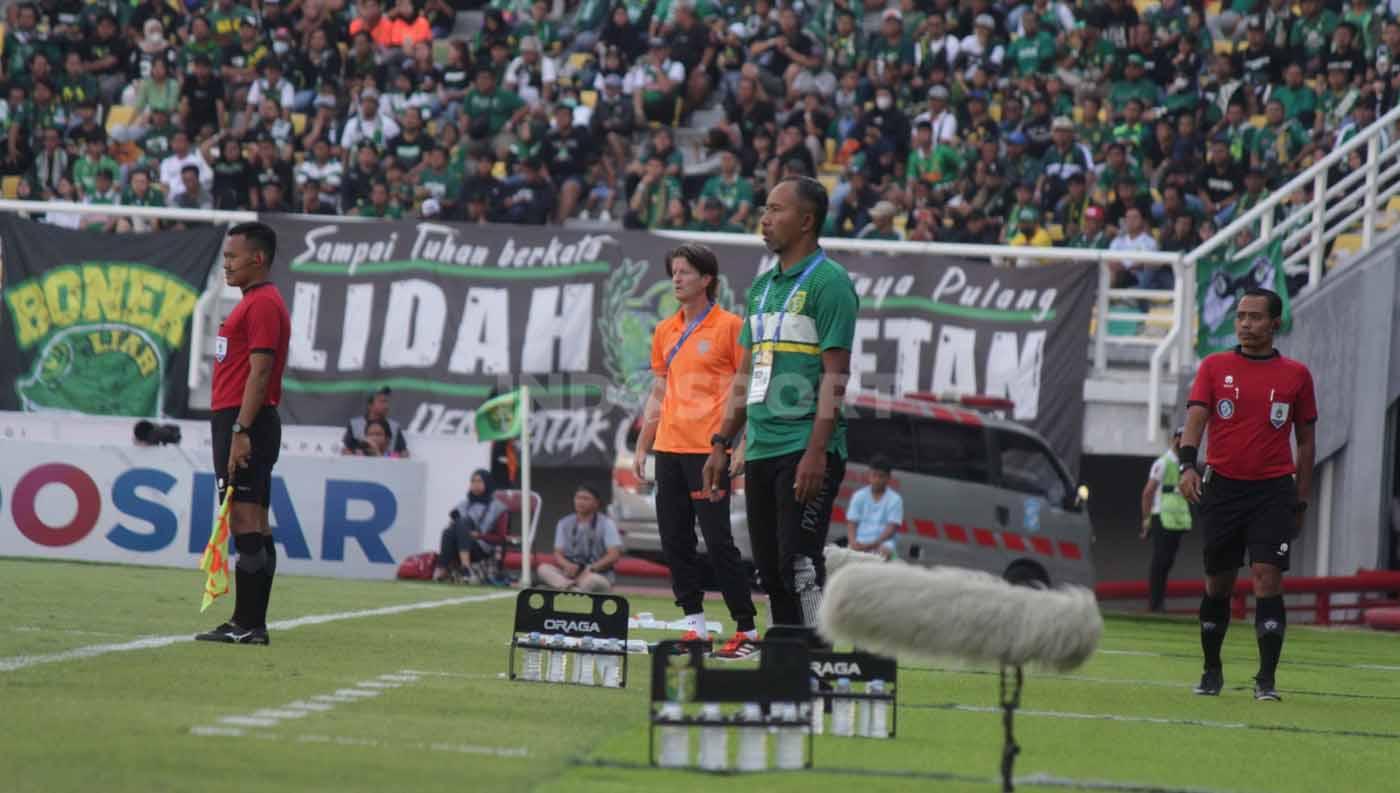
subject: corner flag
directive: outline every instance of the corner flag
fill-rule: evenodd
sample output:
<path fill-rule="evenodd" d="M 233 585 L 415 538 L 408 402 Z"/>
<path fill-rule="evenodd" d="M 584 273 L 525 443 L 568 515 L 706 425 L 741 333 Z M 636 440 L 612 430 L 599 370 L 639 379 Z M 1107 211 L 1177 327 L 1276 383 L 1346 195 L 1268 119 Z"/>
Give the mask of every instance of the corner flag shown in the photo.
<path fill-rule="evenodd" d="M 515 438 L 521 434 L 522 428 L 521 391 L 517 389 L 489 400 L 481 405 L 475 412 L 475 429 L 479 440 L 486 442 Z"/>
<path fill-rule="evenodd" d="M 209 608 L 216 598 L 229 592 L 229 570 L 227 552 L 230 534 L 229 515 L 234 490 L 230 484 L 225 493 L 222 504 L 214 523 L 208 543 L 201 558 L 200 569 L 207 573 L 201 608 L 201 613 Z"/>

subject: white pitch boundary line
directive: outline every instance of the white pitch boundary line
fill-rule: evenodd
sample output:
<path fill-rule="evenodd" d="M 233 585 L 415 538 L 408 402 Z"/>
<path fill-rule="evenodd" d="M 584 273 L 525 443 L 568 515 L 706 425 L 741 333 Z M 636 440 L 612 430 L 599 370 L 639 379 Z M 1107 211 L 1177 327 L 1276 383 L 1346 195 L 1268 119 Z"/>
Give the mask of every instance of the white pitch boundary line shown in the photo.
<path fill-rule="evenodd" d="M 52 654 L 14 656 L 0 659 L 0 672 L 10 672 L 44 664 L 80 660 L 113 653 L 160 648 L 194 640 L 191 634 L 146 637 L 126 642 L 90 645 Z M 502 592 L 404 604 L 373 609 L 350 611 L 318 615 L 311 615 L 270 623 L 269 630 L 290 630 L 301 627 L 358 618 L 396 615 L 414 611 L 517 597 L 517 592 Z"/>
<path fill-rule="evenodd" d="M 395 749 L 416 749 L 426 751 L 494 757 L 505 759 L 526 759 L 530 756 L 528 746 L 492 746 L 438 742 L 428 743 L 396 743 L 377 739 L 307 733 L 286 735 L 268 732 L 251 732 L 238 728 L 196 727 L 191 729 L 191 734 L 202 737 L 244 737 L 270 741 L 308 743 L 360 747 Z"/>

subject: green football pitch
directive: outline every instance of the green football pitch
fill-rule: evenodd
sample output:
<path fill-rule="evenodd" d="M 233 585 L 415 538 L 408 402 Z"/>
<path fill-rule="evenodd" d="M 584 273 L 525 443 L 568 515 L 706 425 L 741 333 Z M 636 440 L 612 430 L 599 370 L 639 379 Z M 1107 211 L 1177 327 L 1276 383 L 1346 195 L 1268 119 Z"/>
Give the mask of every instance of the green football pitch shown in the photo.
<path fill-rule="evenodd" d="M 199 614 L 199 572 L 0 559 L 0 789 L 8 793 L 152 791 L 547 791 L 551 793 L 709 790 L 736 782 L 760 791 L 997 791 L 1001 730 L 994 670 L 908 661 L 900 667 L 897 739 L 816 738 L 814 769 L 733 778 L 647 767 L 647 658 L 633 655 L 626 690 L 555 686 L 504 680 L 515 592 L 428 584 L 279 577 L 273 598 L 270 648 L 189 642 L 189 636 L 226 618 L 231 598 Z M 1283 703 L 1255 703 L 1248 688 L 1256 660 L 1252 624 L 1235 623 L 1225 648 L 1227 689 L 1218 699 L 1190 695 L 1200 666 L 1193 622 L 1109 617 L 1099 654 L 1071 676 L 1029 672 L 1017 725 L 1019 790 L 1214 791 L 1380 793 L 1400 789 L 1400 636 L 1294 627 L 1289 634 L 1279 680 Z M 632 611 L 674 616 L 667 597 L 630 597 Z M 714 603 L 710 618 L 725 619 L 722 604 Z"/>

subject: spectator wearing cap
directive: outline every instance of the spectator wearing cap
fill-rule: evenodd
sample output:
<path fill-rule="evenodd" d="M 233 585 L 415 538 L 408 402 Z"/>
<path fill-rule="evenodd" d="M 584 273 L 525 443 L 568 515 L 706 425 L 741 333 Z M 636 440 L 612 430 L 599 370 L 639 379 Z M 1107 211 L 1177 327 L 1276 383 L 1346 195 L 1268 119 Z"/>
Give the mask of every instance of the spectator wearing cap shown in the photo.
<path fill-rule="evenodd" d="M 260 33 L 258 17 L 249 14 L 240 18 L 237 41 L 225 47 L 221 60 L 223 80 L 235 90 L 250 84 L 257 78 L 259 65 L 272 54 L 270 48 Z"/>
<path fill-rule="evenodd" d="M 548 222 L 554 210 L 556 190 L 550 179 L 543 162 L 535 157 L 520 162 L 518 169 L 518 179 L 507 187 L 501 199 L 500 221 L 521 224 L 543 225 Z"/>
<path fill-rule="evenodd" d="M 527 116 L 530 108 L 519 95 L 505 88 L 498 87 L 495 74 L 491 69 L 483 67 L 477 70 L 473 89 L 469 91 L 463 102 L 465 133 L 477 144 L 488 144 L 497 157 L 504 157 L 514 137 L 511 131 L 517 123 Z"/>
<path fill-rule="evenodd" d="M 654 36 L 649 39 L 647 54 L 637 62 L 624 81 L 624 92 L 632 97 L 635 121 L 640 126 L 652 121 L 671 125 L 677 113 L 677 101 L 686 78 L 685 66 L 680 62 L 671 58 L 669 45 L 664 38 Z"/>
<path fill-rule="evenodd" d="M 1258 102 L 1262 100 L 1267 89 L 1281 80 L 1286 56 L 1278 50 L 1268 36 L 1265 20 L 1262 16 L 1254 16 L 1248 20 L 1246 41 L 1242 45 L 1241 52 L 1238 56 L 1240 64 L 1240 73 L 1246 85 L 1251 87 L 1254 99 Z"/>
<path fill-rule="evenodd" d="M 893 221 L 898 213 L 898 209 L 895 204 L 887 200 L 881 200 L 871 208 L 869 214 L 870 222 L 862 228 L 855 236 L 860 239 L 885 240 L 902 240 L 902 234 L 894 228 Z"/>
<path fill-rule="evenodd" d="M 211 58 L 203 53 L 194 57 L 192 73 L 185 78 L 181 87 L 179 111 L 186 132 L 195 137 L 207 126 L 217 130 L 229 128 L 229 117 L 225 99 L 225 89 L 223 81 L 214 73 Z"/>
<path fill-rule="evenodd" d="M 960 39 L 958 66 L 965 80 L 973 80 L 979 70 L 992 74 L 999 73 L 1004 65 L 1006 54 L 1005 48 L 997 38 L 997 20 L 991 13 L 984 11 L 973 16 L 972 32 Z"/>
<path fill-rule="evenodd" d="M 402 426 L 390 417 L 392 390 L 385 385 L 368 396 L 364 415 L 352 417 L 348 422 L 342 438 L 342 454 L 351 455 L 363 454 L 367 447 L 366 430 L 370 422 L 387 422 L 391 436 L 388 440 L 389 451 L 396 457 L 407 458 L 409 454 Z"/>
<path fill-rule="evenodd" d="M 718 203 L 725 215 L 725 224 L 742 229 L 747 227 L 754 208 L 755 195 L 752 182 L 741 175 L 738 155 L 733 149 L 725 147 L 720 153 L 720 171 L 706 180 L 701 191 L 701 199 L 712 199 Z"/>
<path fill-rule="evenodd" d="M 370 85 L 361 89 L 356 108 L 344 126 L 340 142 L 342 151 L 348 153 L 365 144 L 381 149 L 400 132 L 400 127 L 394 120 L 380 110 L 378 91 Z"/>
<path fill-rule="evenodd" d="M 1018 129 L 1010 132 L 1005 138 L 1005 152 L 1004 163 L 1006 179 L 1014 186 L 1019 186 L 1024 183 L 1029 184 L 1033 192 L 1038 175 L 1038 161 L 1029 155 L 1027 150 L 1029 143 L 1026 135 Z"/>
<path fill-rule="evenodd" d="M 1052 144 L 1045 152 L 1039 164 L 1041 175 L 1037 191 L 1045 206 L 1054 207 L 1068 189 L 1068 180 L 1074 176 L 1085 176 L 1094 172 L 1093 157 L 1088 148 L 1075 140 L 1076 133 L 1074 124 L 1070 118 L 1062 116 L 1054 119 L 1051 125 Z"/>
<path fill-rule="evenodd" d="M 1041 225 L 1041 213 L 1032 206 L 1023 206 L 1015 213 L 1016 224 L 1008 240 L 1009 245 L 1017 247 L 1053 247 L 1053 240 L 1048 231 Z"/>
<path fill-rule="evenodd" d="M 1312 131 L 1313 140 L 1326 140 L 1333 136 L 1347 120 L 1352 107 L 1360 99 L 1361 93 L 1350 80 L 1349 73 L 1345 61 L 1329 62 L 1325 89 L 1318 97 L 1317 110 Z"/>
<path fill-rule="evenodd" d="M 502 81 L 505 89 L 514 92 L 529 105 L 537 106 L 544 102 L 553 101 L 558 75 L 557 65 L 553 58 L 542 54 L 540 40 L 534 36 L 524 36 L 518 46 L 519 53 L 506 68 Z"/>
<path fill-rule="evenodd" d="M 903 83 L 913 76 L 915 67 L 915 50 L 913 42 L 905 34 L 903 16 L 900 10 L 895 8 L 886 8 L 882 14 L 879 32 L 872 39 L 867 51 L 869 59 L 869 76 L 873 79 L 891 75 L 888 79 L 897 83 Z"/>
<path fill-rule="evenodd" d="M 666 174 L 665 161 L 659 152 L 653 151 L 645 161 L 643 174 L 632 193 L 624 226 L 637 229 L 652 229 L 659 228 L 665 217 L 671 198 L 684 197 L 680 182 L 674 177 Z"/>
<path fill-rule="evenodd" d="M 1073 235 L 1083 224 L 1084 214 L 1092 203 L 1088 192 L 1085 173 L 1075 173 L 1065 180 L 1066 189 L 1064 193 L 1053 205 L 1053 217 L 1065 234 Z"/>
<path fill-rule="evenodd" d="M 936 84 L 929 87 L 927 92 L 928 108 L 913 119 L 916 127 L 921 122 L 928 122 L 931 126 L 933 140 L 939 143 L 952 143 L 958 138 L 958 120 L 956 115 L 949 107 L 950 91 L 945 85 Z"/>
<path fill-rule="evenodd" d="M 1105 214 L 1103 209 L 1096 205 L 1090 205 L 1085 209 L 1082 225 L 1078 230 L 1066 239 L 1065 246 L 1072 248 L 1098 250 L 1103 250 L 1109 247 L 1111 240 L 1105 228 Z"/>
<path fill-rule="evenodd" d="M 1133 53 L 1127 57 L 1123 73 L 1123 79 L 1114 82 L 1110 88 L 1108 97 L 1111 110 L 1115 113 L 1122 112 L 1130 100 L 1137 98 L 1144 108 L 1156 107 L 1159 98 L 1160 86 L 1147 76 L 1145 59 L 1139 54 Z"/>

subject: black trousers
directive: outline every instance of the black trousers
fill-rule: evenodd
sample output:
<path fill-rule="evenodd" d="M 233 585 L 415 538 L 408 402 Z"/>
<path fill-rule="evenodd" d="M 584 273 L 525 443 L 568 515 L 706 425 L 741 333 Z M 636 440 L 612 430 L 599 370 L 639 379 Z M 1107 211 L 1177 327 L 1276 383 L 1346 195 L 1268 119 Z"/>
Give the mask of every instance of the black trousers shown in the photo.
<path fill-rule="evenodd" d="M 460 552 L 464 551 L 468 553 L 471 562 L 479 562 L 492 557 L 495 547 L 477 538 L 472 538 L 471 533 L 478 531 L 475 521 L 468 519 L 463 519 L 454 522 L 442 531 L 440 541 L 440 548 L 437 566 L 443 569 L 456 569 L 460 564 Z"/>
<path fill-rule="evenodd" d="M 747 515 L 754 559 L 763 587 L 770 597 L 771 623 L 783 625 L 813 625 L 825 574 L 823 550 L 828 534 L 833 506 L 845 473 L 845 460 L 834 454 L 827 454 L 824 484 L 818 496 L 805 504 L 796 501 L 794 489 L 796 471 L 803 452 L 747 462 L 745 467 Z"/>
<path fill-rule="evenodd" d="M 1164 529 L 1159 515 L 1152 515 L 1150 529 L 1153 541 L 1153 548 L 1149 574 L 1149 610 L 1161 612 L 1164 608 L 1166 585 L 1182 539 L 1186 532 Z"/>
<path fill-rule="evenodd" d="M 685 614 L 697 614 L 703 610 L 703 588 L 704 568 L 699 556 L 696 529 L 697 520 L 721 591 L 731 616 L 738 622 L 751 622 L 756 613 L 741 557 L 733 539 L 730 515 L 730 485 L 727 473 L 720 485 L 725 495 L 719 502 L 711 502 L 704 493 L 702 472 L 707 455 L 657 452 L 655 456 L 656 506 L 663 555 L 670 568 L 675 601 Z"/>

